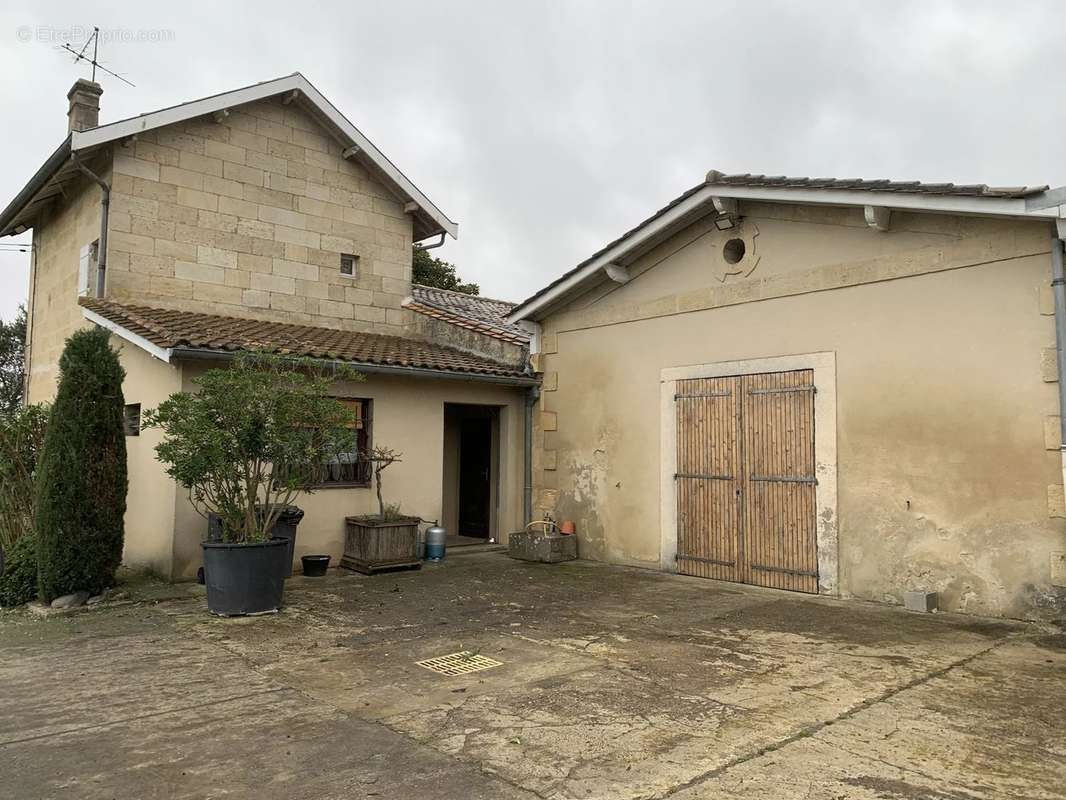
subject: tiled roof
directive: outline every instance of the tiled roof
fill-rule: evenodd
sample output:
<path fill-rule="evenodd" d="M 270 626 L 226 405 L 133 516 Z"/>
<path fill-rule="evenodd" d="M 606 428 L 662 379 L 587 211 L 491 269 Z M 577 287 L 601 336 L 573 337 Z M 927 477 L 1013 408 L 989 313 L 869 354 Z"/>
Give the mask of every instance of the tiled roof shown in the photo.
<path fill-rule="evenodd" d="M 725 174 L 715 169 L 707 173 L 705 185 L 740 186 L 783 188 L 825 189 L 941 195 L 1017 199 L 1047 191 L 1048 186 L 991 187 L 985 184 L 924 183 L 917 181 L 894 181 L 886 179 L 854 179 L 772 176 L 757 174 Z"/>
<path fill-rule="evenodd" d="M 527 377 L 522 370 L 449 347 L 407 338 L 326 328 L 162 309 L 137 305 L 126 305 L 99 299 L 82 298 L 79 304 L 114 323 L 164 349 L 183 348 L 227 351 L 260 350 L 287 355 L 344 361 L 353 363 L 505 377 Z"/>
<path fill-rule="evenodd" d="M 529 342 L 530 334 L 520 327 L 506 322 L 505 317 L 514 307 L 514 303 L 414 284 L 412 288 L 412 298 L 404 305 L 408 309 L 470 330 L 515 344 L 524 345 Z"/>

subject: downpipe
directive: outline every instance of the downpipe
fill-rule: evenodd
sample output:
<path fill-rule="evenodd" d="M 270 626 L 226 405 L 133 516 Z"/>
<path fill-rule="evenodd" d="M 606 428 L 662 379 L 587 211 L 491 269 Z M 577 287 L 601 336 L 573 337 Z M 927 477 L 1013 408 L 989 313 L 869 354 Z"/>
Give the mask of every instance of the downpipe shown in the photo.
<path fill-rule="evenodd" d="M 101 227 L 97 257 L 97 278 L 96 297 L 104 297 L 107 259 L 107 240 L 109 224 L 109 211 L 111 187 L 108 183 L 93 172 L 79 159 L 76 153 L 71 153 L 71 161 L 86 175 L 100 186 L 102 194 L 101 203 Z"/>
<path fill-rule="evenodd" d="M 1060 420 L 1060 460 L 1064 481 L 1064 492 L 1066 492 L 1066 275 L 1064 275 L 1063 250 L 1063 242 L 1059 237 L 1058 226 L 1052 229 L 1051 251 L 1052 273 L 1052 285 L 1054 300 L 1054 311 L 1058 376 L 1058 385 Z"/>
<path fill-rule="evenodd" d="M 524 525 L 528 525 L 532 521 L 533 489 L 533 410 L 540 396 L 540 386 L 532 386 L 527 389 L 525 403 L 524 464 L 524 482 L 523 513 Z"/>

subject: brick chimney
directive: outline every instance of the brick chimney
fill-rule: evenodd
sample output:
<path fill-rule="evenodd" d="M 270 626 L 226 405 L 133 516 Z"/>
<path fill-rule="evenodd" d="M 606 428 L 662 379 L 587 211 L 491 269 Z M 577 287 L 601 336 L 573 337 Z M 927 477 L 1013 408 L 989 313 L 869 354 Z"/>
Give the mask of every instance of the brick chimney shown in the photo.
<path fill-rule="evenodd" d="M 103 90 L 99 84 L 80 77 L 73 85 L 68 94 L 69 105 L 68 114 L 68 132 L 87 130 L 99 126 L 99 113 L 100 105 L 99 100 Z"/>

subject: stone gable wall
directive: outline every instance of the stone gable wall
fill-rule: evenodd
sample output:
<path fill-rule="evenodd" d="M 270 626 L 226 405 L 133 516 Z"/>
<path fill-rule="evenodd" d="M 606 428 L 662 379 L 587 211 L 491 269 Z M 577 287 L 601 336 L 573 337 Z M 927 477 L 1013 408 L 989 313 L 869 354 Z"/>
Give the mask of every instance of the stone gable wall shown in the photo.
<path fill-rule="evenodd" d="M 218 121 L 208 117 L 149 131 L 115 146 L 107 291 L 109 299 L 234 316 L 251 316 L 275 321 L 397 334 L 404 332 L 410 316 L 400 305 L 410 290 L 412 222 L 399 201 L 355 159 L 343 159 L 340 146 L 301 108 L 274 100 L 240 106 Z M 359 255 L 359 275 L 353 278 L 340 274 L 341 253 Z"/>

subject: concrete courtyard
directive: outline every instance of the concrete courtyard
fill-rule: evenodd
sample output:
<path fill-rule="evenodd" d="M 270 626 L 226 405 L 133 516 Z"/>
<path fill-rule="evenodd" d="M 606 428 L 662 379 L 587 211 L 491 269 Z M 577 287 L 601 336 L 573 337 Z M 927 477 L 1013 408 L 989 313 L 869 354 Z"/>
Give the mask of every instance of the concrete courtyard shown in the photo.
<path fill-rule="evenodd" d="M 1066 636 L 1054 629 L 946 615 L 915 615 L 890 607 L 823 599 L 583 562 L 552 566 L 517 563 L 496 552 L 453 552 L 443 565 L 368 578 L 332 570 L 328 579 L 294 578 L 288 583 L 285 610 L 276 616 L 227 620 L 209 617 L 199 587 L 145 583 L 130 586 L 130 599 L 41 621 L 23 611 L 0 613 L 0 797 L 16 799 L 283 798 L 677 798 L 936 798 L 1066 798 Z M 503 662 L 492 669 L 454 677 L 437 675 L 414 662 L 463 650 Z"/>

